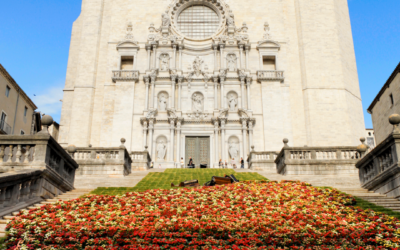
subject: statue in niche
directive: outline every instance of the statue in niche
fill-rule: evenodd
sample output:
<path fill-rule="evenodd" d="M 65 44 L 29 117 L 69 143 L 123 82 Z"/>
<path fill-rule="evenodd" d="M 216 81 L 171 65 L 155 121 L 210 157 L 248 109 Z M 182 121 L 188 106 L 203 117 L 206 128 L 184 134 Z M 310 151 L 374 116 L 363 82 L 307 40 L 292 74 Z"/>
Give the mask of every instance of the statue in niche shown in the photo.
<path fill-rule="evenodd" d="M 202 112 L 203 110 L 203 100 L 204 102 L 202 95 L 198 94 L 194 94 L 192 98 L 193 107 L 193 111 L 196 112 Z"/>
<path fill-rule="evenodd" d="M 238 103 L 237 99 L 234 94 L 232 94 L 229 96 L 228 103 L 230 111 L 235 111 L 236 109 L 236 107 Z"/>
<path fill-rule="evenodd" d="M 237 62 L 237 58 L 235 54 L 229 54 L 227 57 L 228 70 L 231 71 L 236 71 Z"/>
<path fill-rule="evenodd" d="M 157 159 L 160 160 L 164 160 L 166 153 L 166 145 L 164 141 L 160 141 L 157 146 Z"/>
<path fill-rule="evenodd" d="M 169 27 L 171 22 L 167 12 L 163 13 L 165 14 L 162 14 L 162 27 Z"/>
<path fill-rule="evenodd" d="M 170 58 L 168 54 L 162 54 L 160 57 L 160 67 L 162 71 L 167 71 L 169 70 Z"/>
<path fill-rule="evenodd" d="M 232 159 L 236 159 L 234 160 L 238 159 L 239 151 L 236 143 L 231 142 L 230 144 L 229 142 L 229 153 Z"/>
<path fill-rule="evenodd" d="M 269 23 L 267 22 L 265 22 L 264 27 L 264 31 L 265 31 L 264 35 L 263 39 L 264 37 L 264 40 L 269 40 L 271 39 L 270 28 Z"/>
<path fill-rule="evenodd" d="M 227 23 L 228 27 L 236 26 L 235 25 L 234 16 L 235 15 L 231 13 L 228 17 L 227 19 Z"/>
<path fill-rule="evenodd" d="M 197 56 L 193 63 L 193 69 L 196 75 L 198 76 L 200 75 L 202 70 L 202 66 L 204 62 L 199 56 Z"/>
<path fill-rule="evenodd" d="M 159 110 L 162 111 L 166 111 L 167 107 L 167 99 L 165 95 L 166 94 L 161 94 L 159 98 Z"/>

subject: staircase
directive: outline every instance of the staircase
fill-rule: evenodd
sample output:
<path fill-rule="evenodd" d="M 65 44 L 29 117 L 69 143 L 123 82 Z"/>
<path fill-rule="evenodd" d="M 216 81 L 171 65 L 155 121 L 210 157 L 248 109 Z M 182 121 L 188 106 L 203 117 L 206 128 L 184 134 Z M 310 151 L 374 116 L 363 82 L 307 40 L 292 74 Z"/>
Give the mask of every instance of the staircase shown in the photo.
<path fill-rule="evenodd" d="M 64 201 L 75 199 L 76 199 L 93 191 L 93 189 L 76 189 L 69 192 L 63 194 L 55 198 L 51 199 L 45 200 L 39 203 L 18 211 L 16 211 L 8 215 L 4 216 L 0 220 L 0 237 L 5 237 L 6 235 L 5 229 L 9 221 L 21 212 L 21 211 L 35 209 L 44 205 L 49 204 L 53 204 L 61 200 Z"/>

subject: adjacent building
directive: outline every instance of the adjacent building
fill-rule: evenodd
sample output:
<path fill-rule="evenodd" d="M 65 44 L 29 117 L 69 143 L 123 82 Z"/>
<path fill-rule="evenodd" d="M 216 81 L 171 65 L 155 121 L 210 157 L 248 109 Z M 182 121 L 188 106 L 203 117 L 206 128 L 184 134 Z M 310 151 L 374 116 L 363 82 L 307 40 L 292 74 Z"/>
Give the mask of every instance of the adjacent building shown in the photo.
<path fill-rule="evenodd" d="M 393 114 L 400 114 L 400 62 L 375 98 L 372 103 L 368 109 L 368 111 L 372 116 L 372 120 L 376 139 L 376 143 L 379 144 L 384 140 L 391 134 L 393 130 L 393 126 L 389 122 L 388 117 Z"/>
<path fill-rule="evenodd" d="M 374 129 L 368 129 L 367 127 L 366 132 L 366 136 L 365 134 L 366 142 L 366 143 L 369 147 L 371 149 L 375 148 L 376 144 L 375 137 Z"/>
<path fill-rule="evenodd" d="M 256 151 L 279 151 L 283 145 L 282 140 L 288 137 L 290 146 L 359 146 L 359 138 L 365 136 L 365 128 L 347 0 L 256 0 L 252 1 L 234 0 L 151 0 L 83 0 L 81 14 L 73 26 L 68 66 L 60 125 L 59 143 L 64 146 L 73 145 L 80 147 L 111 147 L 120 145 L 120 138 L 126 138 L 125 146 L 131 151 L 142 151 L 147 147 L 156 166 L 172 167 L 178 164 L 183 157 L 186 163 L 191 156 L 196 164 L 217 165 L 219 160 L 231 162 L 246 158 L 253 145 Z"/>
<path fill-rule="evenodd" d="M 35 111 L 37 107 L 33 102 L 20 87 L 16 82 L 1 64 L 0 65 L 0 127 L 0 134 L 17 135 L 32 134 L 35 129 L 35 121 L 34 117 Z"/>

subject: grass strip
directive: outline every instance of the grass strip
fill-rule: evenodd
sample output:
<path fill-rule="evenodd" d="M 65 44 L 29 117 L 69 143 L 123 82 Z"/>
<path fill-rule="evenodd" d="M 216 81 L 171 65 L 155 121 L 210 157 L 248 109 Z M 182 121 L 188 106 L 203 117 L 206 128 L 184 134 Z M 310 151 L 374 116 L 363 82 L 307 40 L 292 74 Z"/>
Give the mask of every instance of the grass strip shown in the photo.
<path fill-rule="evenodd" d="M 358 197 L 353 197 L 355 198 L 357 203 L 356 203 L 355 207 L 358 207 L 365 210 L 366 209 L 370 209 L 376 212 L 386 214 L 395 218 L 400 219 L 400 212 L 397 212 L 387 208 L 380 206 L 377 205 L 362 199 Z"/>

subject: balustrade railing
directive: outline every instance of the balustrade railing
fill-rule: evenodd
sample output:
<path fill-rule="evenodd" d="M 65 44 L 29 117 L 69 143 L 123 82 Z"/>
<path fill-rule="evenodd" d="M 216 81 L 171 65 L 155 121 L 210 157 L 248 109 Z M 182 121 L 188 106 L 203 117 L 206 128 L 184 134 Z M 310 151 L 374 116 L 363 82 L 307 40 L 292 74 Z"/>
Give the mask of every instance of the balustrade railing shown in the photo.
<path fill-rule="evenodd" d="M 265 170 L 275 169 L 275 163 L 274 163 L 277 157 L 279 152 L 271 151 L 257 152 L 253 150 L 252 150 L 249 155 L 248 161 L 250 169 Z"/>
<path fill-rule="evenodd" d="M 257 76 L 258 80 L 284 80 L 284 71 L 272 70 L 260 70 L 258 71 L 257 72 Z"/>
<path fill-rule="evenodd" d="M 112 78 L 113 82 L 116 82 L 117 80 L 124 81 L 137 81 L 139 78 L 139 71 L 137 70 L 113 70 L 112 73 Z"/>
<path fill-rule="evenodd" d="M 132 167 L 136 169 L 144 168 L 141 170 L 148 169 L 149 169 L 151 165 L 151 158 L 148 152 L 149 151 L 133 151 L 130 153 L 130 157 L 132 161 Z"/>

